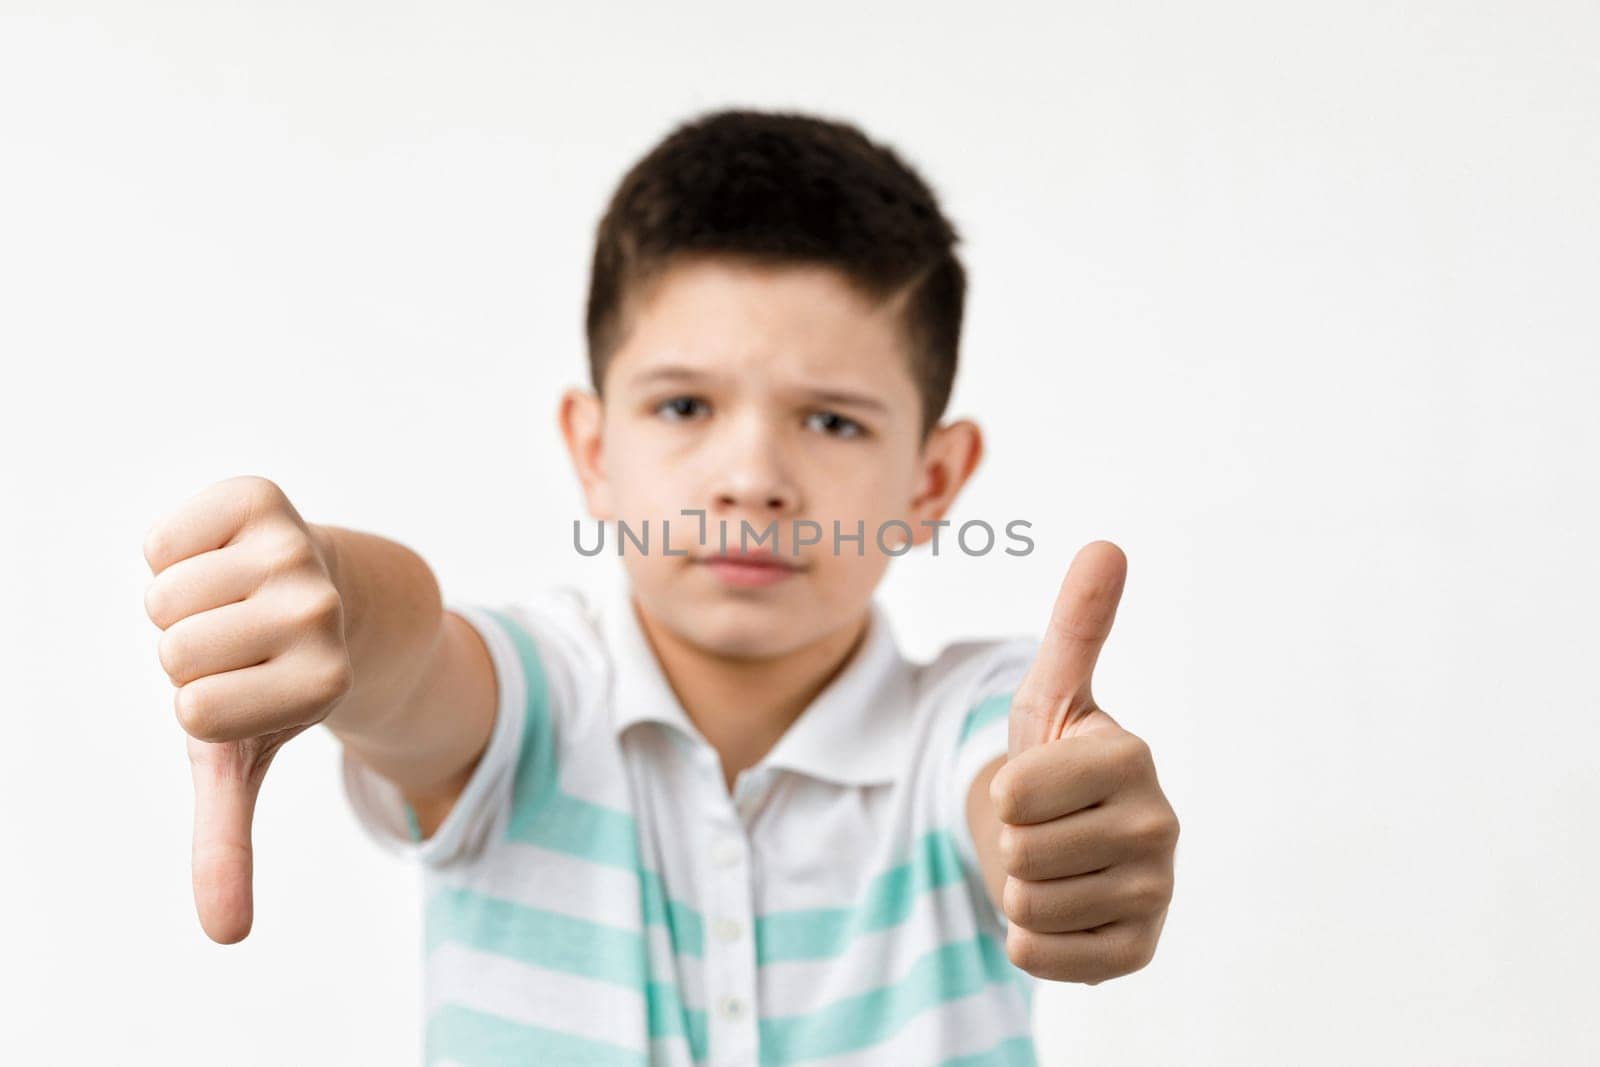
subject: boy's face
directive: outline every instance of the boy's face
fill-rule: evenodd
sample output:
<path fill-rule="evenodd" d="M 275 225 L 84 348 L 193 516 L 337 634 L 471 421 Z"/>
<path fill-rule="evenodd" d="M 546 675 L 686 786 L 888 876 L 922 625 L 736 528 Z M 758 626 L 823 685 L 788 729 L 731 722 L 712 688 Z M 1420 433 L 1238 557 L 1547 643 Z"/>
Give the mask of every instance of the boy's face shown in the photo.
<path fill-rule="evenodd" d="M 920 522 L 941 518 L 982 455 L 977 426 L 964 420 L 936 427 L 925 445 L 920 436 L 922 408 L 893 305 L 874 306 L 827 266 L 758 266 L 733 259 L 702 256 L 676 261 L 637 310 L 606 373 L 603 402 L 586 390 L 572 389 L 562 398 L 562 427 L 594 518 L 624 522 L 639 538 L 650 527 L 648 554 L 627 542 L 622 557 L 641 608 L 682 638 L 712 652 L 744 658 L 783 655 L 862 621 L 891 556 L 876 543 L 880 525 L 896 518 L 910 526 L 914 545 L 932 535 Z M 726 552 L 775 550 L 785 569 L 756 572 L 711 561 L 723 551 L 719 523 L 727 524 Z M 809 520 L 821 528 L 819 542 L 795 550 L 795 521 Z M 905 529 L 892 526 L 884 531 L 885 547 L 896 551 Z M 661 551 L 663 519 L 670 523 L 670 556 Z M 834 522 L 844 536 L 862 532 L 862 542 L 833 540 Z M 801 523 L 802 536 L 817 538 L 817 528 Z M 700 520 L 683 509 L 704 511 L 704 539 Z M 751 531 L 741 547 L 741 519 Z"/>

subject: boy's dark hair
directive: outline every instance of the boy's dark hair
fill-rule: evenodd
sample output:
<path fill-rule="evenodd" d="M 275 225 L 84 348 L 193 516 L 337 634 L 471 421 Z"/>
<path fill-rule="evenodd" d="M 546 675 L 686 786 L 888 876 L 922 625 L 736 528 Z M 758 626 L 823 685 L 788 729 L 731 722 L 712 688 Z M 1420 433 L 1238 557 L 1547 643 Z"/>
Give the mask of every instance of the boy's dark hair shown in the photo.
<path fill-rule="evenodd" d="M 821 264 L 838 269 L 855 288 L 876 302 L 904 295 L 902 319 L 912 373 L 922 397 L 923 437 L 944 413 L 955 376 L 966 283 L 965 272 L 953 249 L 960 238 L 924 180 L 891 148 L 872 142 L 853 124 L 795 112 L 729 109 L 701 114 L 680 124 L 625 174 L 598 225 L 586 319 L 591 380 L 598 394 L 611 360 L 627 334 L 629 308 L 679 255 L 713 253 L 765 264 Z"/>

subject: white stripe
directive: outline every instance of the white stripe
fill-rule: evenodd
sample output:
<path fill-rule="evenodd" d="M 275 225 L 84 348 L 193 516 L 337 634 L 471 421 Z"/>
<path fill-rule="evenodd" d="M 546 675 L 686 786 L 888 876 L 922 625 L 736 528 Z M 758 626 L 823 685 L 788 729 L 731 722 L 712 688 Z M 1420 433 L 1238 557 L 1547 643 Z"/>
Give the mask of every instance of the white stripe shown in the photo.
<path fill-rule="evenodd" d="M 634 871 L 591 862 L 523 842 L 501 841 L 493 849 L 492 858 L 485 862 L 430 871 L 430 894 L 435 886 L 467 889 L 524 905 L 632 932 L 641 931 L 639 880 Z"/>
<path fill-rule="evenodd" d="M 977 729 L 963 741 L 955 759 L 954 772 L 958 783 L 967 784 L 990 761 L 1007 753 L 1009 724 L 1007 718 L 1003 716 L 990 721 Z M 959 800 L 964 810 L 966 796 L 960 796 Z"/>
<path fill-rule="evenodd" d="M 965 792 L 980 769 L 993 759 L 1007 753 L 1009 724 L 1006 718 L 1001 717 L 980 728 L 968 737 L 957 754 L 953 779 L 954 788 L 948 790 L 954 810 L 947 815 L 958 854 L 965 865 L 973 870 L 981 870 L 981 865 L 965 809 L 966 799 Z M 986 928 L 989 932 L 1003 934 L 1009 923 L 1007 916 L 984 892 L 979 903 Z"/>
<path fill-rule="evenodd" d="M 452 942 L 444 942 L 428 955 L 427 1011 L 430 1015 L 442 1005 L 455 1004 L 516 1022 L 643 1052 L 648 1044 L 646 1004 L 644 994 L 607 982 L 550 970 Z"/>
<path fill-rule="evenodd" d="M 654 1040 L 650 1043 L 650 1067 L 691 1067 L 694 1063 L 686 1036 L 676 1035 L 671 1037 Z"/>

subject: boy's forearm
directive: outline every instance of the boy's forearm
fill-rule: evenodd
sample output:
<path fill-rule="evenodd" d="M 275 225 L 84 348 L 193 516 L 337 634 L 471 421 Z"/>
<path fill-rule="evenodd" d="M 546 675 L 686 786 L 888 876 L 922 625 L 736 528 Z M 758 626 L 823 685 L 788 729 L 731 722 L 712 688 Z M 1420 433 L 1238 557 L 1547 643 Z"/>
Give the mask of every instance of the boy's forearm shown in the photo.
<path fill-rule="evenodd" d="M 406 546 L 373 534 L 331 526 L 313 525 L 312 530 L 323 542 L 343 604 L 346 639 L 353 668 L 352 688 L 324 722 L 355 756 L 409 791 L 424 791 L 455 771 L 459 760 L 444 734 L 449 725 L 435 707 L 423 707 L 419 697 L 429 689 L 429 672 L 436 667 L 447 632 L 440 588 L 428 563 Z"/>

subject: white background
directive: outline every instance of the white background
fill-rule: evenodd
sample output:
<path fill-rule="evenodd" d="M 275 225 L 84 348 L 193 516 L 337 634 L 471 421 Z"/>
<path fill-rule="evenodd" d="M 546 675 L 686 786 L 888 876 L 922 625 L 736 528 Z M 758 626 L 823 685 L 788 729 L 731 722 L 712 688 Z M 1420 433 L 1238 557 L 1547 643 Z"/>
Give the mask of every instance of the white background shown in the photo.
<path fill-rule="evenodd" d="M 320 730 L 291 743 L 269 774 L 257 820 L 257 925 L 245 944 L 220 948 L 202 937 L 189 897 L 190 776 L 143 598 L 142 535 L 159 516 L 216 479 L 252 472 L 278 481 L 309 520 L 378 531 L 423 552 L 451 597 L 510 600 L 555 579 L 590 579 L 569 544 L 580 501 L 554 426 L 558 389 L 585 380 L 581 325 L 595 221 L 623 170 L 678 121 L 718 105 L 794 107 L 857 122 L 922 168 L 964 235 L 972 295 L 953 414 L 979 418 L 992 449 L 955 517 L 1028 517 L 1039 547 L 1031 557 L 904 559 L 881 589 L 908 649 L 921 657 L 962 636 L 1041 631 L 1070 555 L 1095 537 L 1117 541 L 1131 560 L 1126 596 L 1094 686 L 1106 708 L 1150 742 L 1183 826 L 1176 899 L 1154 965 L 1098 987 L 1048 986 L 1036 998 L 1040 1050 L 1046 1064 L 1578 1063 L 1599 1058 L 1596 649 L 1600 241 L 1600 7 L 1587 3 L 1261 3 L 977 5 L 0 4 L 0 591 L 5 690 L 0 1058 L 10 1062 L 408 1064 L 419 1050 L 421 929 L 416 875 L 360 835 L 337 787 L 334 742 Z"/>

